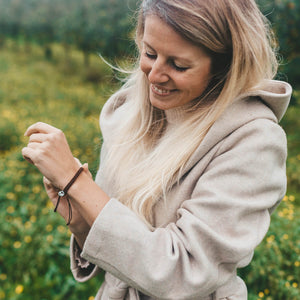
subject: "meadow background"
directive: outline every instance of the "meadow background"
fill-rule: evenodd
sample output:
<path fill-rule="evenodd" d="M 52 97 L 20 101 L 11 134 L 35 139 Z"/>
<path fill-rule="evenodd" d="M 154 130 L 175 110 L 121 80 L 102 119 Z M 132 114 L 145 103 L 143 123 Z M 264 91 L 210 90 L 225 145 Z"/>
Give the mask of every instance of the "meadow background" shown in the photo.
<path fill-rule="evenodd" d="M 98 166 L 101 143 L 101 134 L 98 123 L 99 114 L 105 101 L 120 85 L 115 74 L 98 56 L 98 51 L 110 62 L 127 64 L 135 51 L 131 40 L 134 23 L 132 17 L 138 1 L 127 0 L 0 0 L 0 278 L 0 299 L 16 300 L 21 299 L 30 300 L 93 299 L 102 279 L 97 277 L 86 283 L 75 283 L 69 269 L 69 232 L 61 218 L 53 212 L 53 207 L 44 191 L 41 176 L 34 167 L 25 162 L 21 155 L 21 150 L 28 140 L 23 135 L 27 127 L 37 121 L 46 122 L 64 130 L 74 155 L 83 162 L 87 162 L 94 176 Z M 280 125 L 287 131 L 289 154 L 287 163 L 288 185 L 287 193 L 278 209 L 274 212 L 270 229 L 262 244 L 257 248 L 251 265 L 239 271 L 249 287 L 249 299 L 286 300 L 300 299 L 300 133 L 300 45 L 300 1 L 270 0 L 260 0 L 259 4 L 274 26 L 280 44 L 281 66 L 278 78 L 289 81 L 295 89 L 289 110 Z"/>

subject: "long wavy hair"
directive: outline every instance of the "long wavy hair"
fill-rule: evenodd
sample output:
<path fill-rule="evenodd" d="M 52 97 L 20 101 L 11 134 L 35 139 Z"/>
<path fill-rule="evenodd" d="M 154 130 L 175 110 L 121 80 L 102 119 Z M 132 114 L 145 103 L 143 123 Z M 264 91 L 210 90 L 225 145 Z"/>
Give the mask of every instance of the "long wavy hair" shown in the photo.
<path fill-rule="evenodd" d="M 126 110 L 126 116 L 115 129 L 114 137 L 105 142 L 106 153 L 102 163 L 102 177 L 114 186 L 112 197 L 116 197 L 144 220 L 150 227 L 154 226 L 153 209 L 158 201 L 168 201 L 167 196 L 172 186 L 179 183 L 185 166 L 210 128 L 229 105 L 244 93 L 258 89 L 263 85 L 265 81 L 273 78 L 277 72 L 276 45 L 271 29 L 266 19 L 261 13 L 254 0 L 144 0 L 140 7 L 136 32 L 136 42 L 138 49 L 142 52 L 142 42 L 144 31 L 145 19 L 150 15 L 158 16 L 184 38 L 207 51 L 212 61 L 211 70 L 212 78 L 203 94 L 198 98 L 192 101 L 183 113 L 187 116 L 171 130 L 166 130 L 167 124 L 165 112 L 152 106 L 149 100 L 149 83 L 146 76 L 139 67 L 139 56 L 135 68 L 121 89 L 114 94 L 111 99 L 118 108 L 120 102 L 125 102 Z"/>

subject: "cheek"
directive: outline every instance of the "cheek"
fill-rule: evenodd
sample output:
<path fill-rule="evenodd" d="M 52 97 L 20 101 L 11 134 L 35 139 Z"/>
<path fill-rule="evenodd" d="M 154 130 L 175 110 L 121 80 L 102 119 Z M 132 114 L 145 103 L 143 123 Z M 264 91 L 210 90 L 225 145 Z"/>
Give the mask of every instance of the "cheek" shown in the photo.
<path fill-rule="evenodd" d="M 152 68 L 151 63 L 146 59 L 142 57 L 141 56 L 140 63 L 140 68 L 148 77 L 148 75 L 150 72 Z"/>

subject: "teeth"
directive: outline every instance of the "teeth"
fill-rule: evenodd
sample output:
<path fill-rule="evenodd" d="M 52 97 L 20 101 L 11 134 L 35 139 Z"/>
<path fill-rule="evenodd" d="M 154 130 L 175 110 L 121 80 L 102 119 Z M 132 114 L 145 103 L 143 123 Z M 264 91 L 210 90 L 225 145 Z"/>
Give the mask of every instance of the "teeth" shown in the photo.
<path fill-rule="evenodd" d="M 169 93 L 169 90 L 166 90 L 160 89 L 157 87 L 153 85 L 154 90 L 159 93 L 161 94 L 165 94 Z"/>

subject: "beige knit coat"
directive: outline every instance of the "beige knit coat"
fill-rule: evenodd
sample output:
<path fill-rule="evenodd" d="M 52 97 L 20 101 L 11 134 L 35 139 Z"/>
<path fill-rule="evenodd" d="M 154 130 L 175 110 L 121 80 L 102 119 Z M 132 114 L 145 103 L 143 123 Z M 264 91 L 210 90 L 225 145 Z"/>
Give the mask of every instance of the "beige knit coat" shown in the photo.
<path fill-rule="evenodd" d="M 179 185 L 174 186 L 167 196 L 168 206 L 160 203 L 154 208 L 155 230 L 151 231 L 135 214 L 116 199 L 111 199 L 93 224 L 81 253 L 72 236 L 71 239 L 71 269 L 77 281 L 85 281 L 105 270 L 105 279 L 95 299 L 110 300 L 160 299 L 181 300 L 190 299 L 205 300 L 220 299 L 247 300 L 247 290 L 245 284 L 236 274 L 237 269 L 248 265 L 252 258 L 255 247 L 261 242 L 267 231 L 270 223 L 270 215 L 286 193 L 286 175 L 285 166 L 287 150 L 285 133 L 278 124 L 285 112 L 291 95 L 291 88 L 286 82 L 270 81 L 264 90 L 260 90 L 243 96 L 236 100 L 215 123 L 189 161 Z M 104 141 L 113 130 L 115 124 L 122 119 L 122 109 L 113 110 L 113 104 L 108 101 L 102 111 L 100 120 Z M 99 170 L 96 180 L 108 194 L 115 188 L 103 179 Z M 174 121 L 171 115 L 170 122 Z"/>

